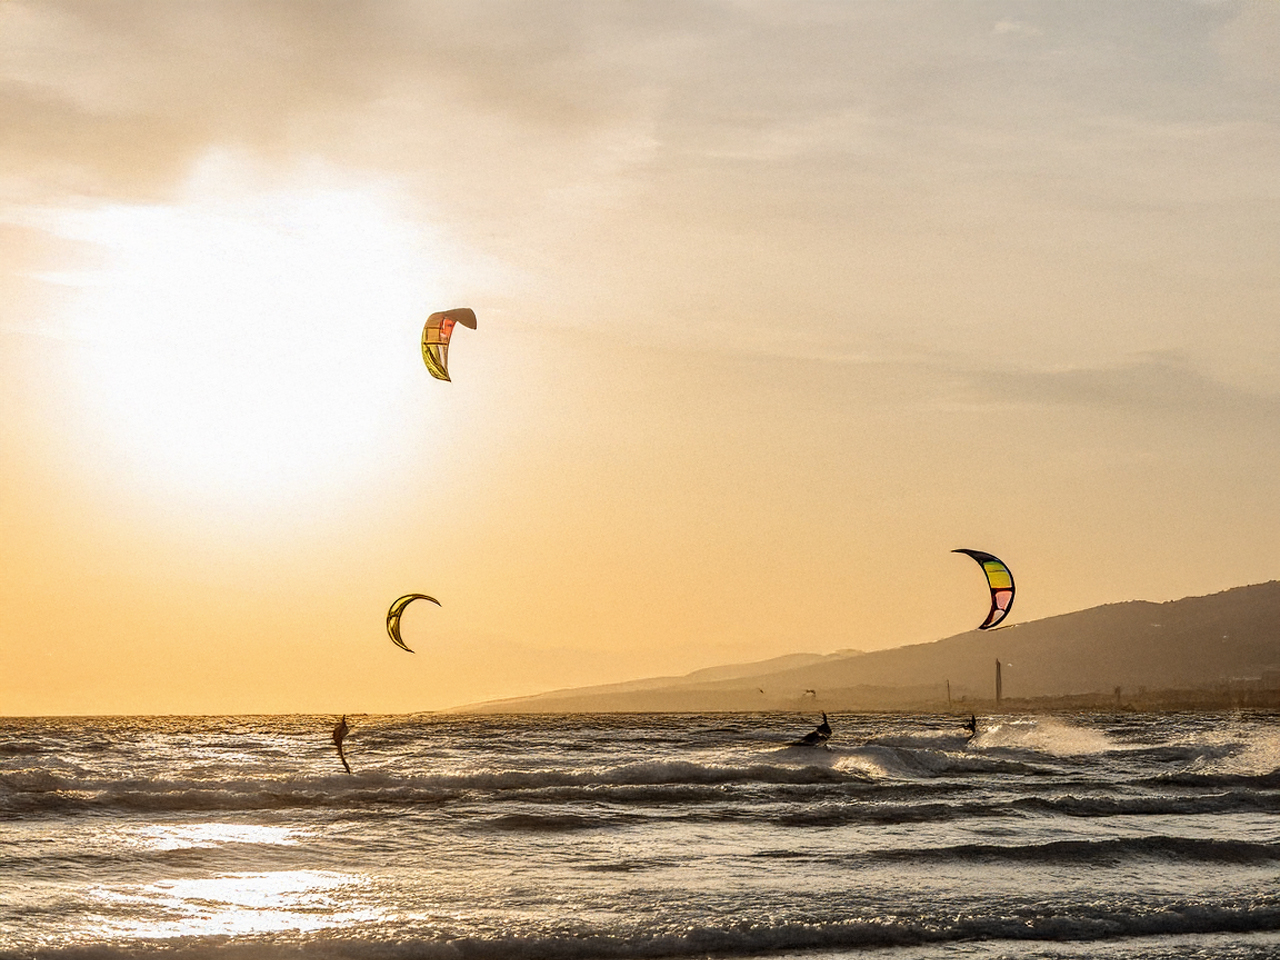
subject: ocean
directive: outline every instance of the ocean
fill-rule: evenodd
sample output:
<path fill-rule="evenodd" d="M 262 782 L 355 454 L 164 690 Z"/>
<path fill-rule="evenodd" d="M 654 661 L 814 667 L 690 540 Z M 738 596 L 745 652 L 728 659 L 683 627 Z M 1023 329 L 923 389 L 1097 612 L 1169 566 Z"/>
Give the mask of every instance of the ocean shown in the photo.
<path fill-rule="evenodd" d="M 788 714 L 529 716 L 352 716 L 345 748 L 353 773 L 344 772 L 330 739 L 336 716 L 0 719 L 0 958 L 290 958 L 294 960 L 619 960 L 689 957 L 881 958 L 1274 958 L 1280 952 L 1280 717 L 1261 714 L 981 715 L 971 742 L 959 716 L 831 715 L 834 734 L 825 748 L 789 746 L 822 718 L 815 712 Z"/>

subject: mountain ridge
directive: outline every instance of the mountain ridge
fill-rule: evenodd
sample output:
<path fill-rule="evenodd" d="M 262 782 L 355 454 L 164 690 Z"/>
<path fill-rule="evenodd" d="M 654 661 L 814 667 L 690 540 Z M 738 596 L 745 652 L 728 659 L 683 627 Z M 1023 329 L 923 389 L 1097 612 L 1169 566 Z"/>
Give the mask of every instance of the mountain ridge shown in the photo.
<path fill-rule="evenodd" d="M 761 661 L 704 668 L 679 677 L 656 677 L 470 704 L 450 711 L 471 713 L 640 712 L 891 709 L 927 705 L 942 706 L 994 700 L 995 662 L 1001 660 L 1005 698 L 1037 698 L 1138 695 L 1153 690 L 1196 689 L 1233 683 L 1280 689 L 1280 580 L 1170 601 L 1121 601 L 985 632 L 974 630 L 933 641 L 868 652 L 842 651 L 831 654 L 789 654 Z"/>

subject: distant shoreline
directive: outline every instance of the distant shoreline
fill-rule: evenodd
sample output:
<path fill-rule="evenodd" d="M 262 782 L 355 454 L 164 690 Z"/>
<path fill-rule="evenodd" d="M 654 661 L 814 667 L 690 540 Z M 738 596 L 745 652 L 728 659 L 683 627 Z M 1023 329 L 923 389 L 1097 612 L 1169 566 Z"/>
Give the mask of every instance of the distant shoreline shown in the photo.
<path fill-rule="evenodd" d="M 776 715 L 859 714 L 956 716 L 1005 714 L 1046 715 L 1065 713 L 1123 714 L 1208 713 L 1233 713 L 1280 714 L 1280 690 L 1233 692 L 1197 690 L 1150 691 L 1116 701 L 1115 695 L 1091 694 L 1022 698 L 1006 697 L 998 704 L 992 699 L 956 699 L 950 705 L 936 701 L 907 702 L 891 705 L 813 703 L 750 709 L 717 708 L 664 710 L 613 708 L 598 706 L 578 708 L 501 709 L 483 703 L 437 710 L 390 712 L 348 711 L 348 718 L 389 717 L 447 717 L 688 715 Z M 329 712 L 302 711 L 290 713 L 182 714 L 112 714 L 0 715 L 0 726 L 9 721 L 167 719 L 207 720 L 220 718 L 331 717 Z"/>
<path fill-rule="evenodd" d="M 1115 694 L 1097 693 L 1020 698 L 1007 696 L 998 703 L 993 699 L 957 698 L 949 704 L 935 699 L 903 700 L 895 703 L 843 701 L 836 697 L 813 700 L 790 707 L 773 705 L 753 709 L 725 707 L 656 709 L 641 709 L 593 704 L 571 705 L 567 702 L 549 703 L 545 706 L 502 707 L 499 703 L 477 704 L 430 712 L 459 716 L 521 715 L 698 714 L 852 713 L 915 714 L 956 715 L 1006 713 L 1043 714 L 1074 712 L 1125 714 L 1234 711 L 1280 712 L 1280 689 L 1218 689 L 1174 689 Z"/>

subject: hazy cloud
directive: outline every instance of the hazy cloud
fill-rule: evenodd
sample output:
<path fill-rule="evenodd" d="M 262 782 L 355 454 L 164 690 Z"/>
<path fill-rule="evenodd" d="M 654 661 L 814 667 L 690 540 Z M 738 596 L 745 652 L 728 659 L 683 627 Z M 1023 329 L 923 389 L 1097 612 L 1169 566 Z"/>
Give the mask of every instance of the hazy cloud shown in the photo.
<path fill-rule="evenodd" d="M 994 32 L 1001 34 L 1019 34 L 1027 36 L 1039 36 L 1043 35 L 1043 31 L 1035 26 L 1024 22 L 1005 19 L 997 22 L 994 28 Z"/>
<path fill-rule="evenodd" d="M 124 191 L 160 189 L 206 148 L 243 146 L 268 153 L 319 152 L 411 169 L 423 166 L 460 175 L 474 165 L 451 167 L 448 157 L 480 158 L 497 149 L 511 162 L 546 148 L 551 162 L 571 159 L 542 140 L 548 137 L 586 151 L 617 150 L 617 126 L 651 134 L 672 161 L 697 153 L 780 157 L 837 149 L 863 152 L 886 140 L 907 158 L 960 118 L 1028 136 L 1073 122 L 1072 114 L 1088 107 L 1118 116 L 1157 101 L 1188 120 L 1201 112 L 1221 47 L 1244 62 L 1257 47 L 1243 21 L 1267 19 L 1254 12 L 1173 3 L 1156 16 L 1140 6 L 1030 4 L 1026 18 L 990 20 L 998 5 L 668 2 L 523 4 L 510 2 L 309 4 L 274 0 L 160 4 L 97 0 L 34 3 L 12 0 L 0 7 L 0 110 L 6 127 L 5 166 L 35 163 L 46 183 Z M 1045 46 L 1012 56 L 1000 36 L 1044 33 Z M 376 140 L 376 150 L 352 149 L 352 134 Z M 903 126 L 923 121 L 941 128 L 933 134 Z M 602 146 L 593 139 L 602 130 L 616 131 Z M 1248 115 L 1248 101 L 1236 100 L 1232 111 Z M 569 161 L 564 176 L 584 173 Z"/>
<path fill-rule="evenodd" d="M 1115 366 L 1041 371 L 990 370 L 961 376 L 962 391 L 979 403 L 1094 408 L 1188 422 L 1231 420 L 1273 426 L 1280 423 L 1280 398 L 1236 388 L 1196 371 L 1186 358 L 1173 354 L 1152 354 Z"/>
<path fill-rule="evenodd" d="M 290 0 L 142 3 L 131 0 L 8 0 L 0 12 L 0 203 L 63 203 L 86 197 L 139 200 L 173 197 L 210 152 L 240 152 L 284 170 L 314 158 L 400 180 L 430 218 L 539 285 L 544 300 L 576 304 L 577 318 L 558 312 L 556 322 L 663 324 L 671 337 L 703 332 L 728 345 L 738 329 L 787 310 L 796 336 L 838 354 L 890 338 L 933 341 L 950 350 L 976 338 L 1046 344 L 1042 353 L 1079 356 L 1112 341 L 1119 352 L 1178 346 L 1195 319 L 1143 320 L 1175 299 L 1190 269 L 1217 285 L 1203 297 L 1227 303 L 1233 324 L 1259 325 L 1258 306 L 1229 300 L 1269 272 L 1280 250 L 1280 137 L 1263 41 L 1275 18 L 1253 4 L 1023 4 L 887 3 L 639 0 L 635 2 L 301 3 Z M 1092 323 L 1067 324 L 1055 313 L 1067 293 L 1080 297 L 1082 275 L 1115 305 Z M 1036 338 L 1011 337 L 1026 316 L 1039 318 Z"/>

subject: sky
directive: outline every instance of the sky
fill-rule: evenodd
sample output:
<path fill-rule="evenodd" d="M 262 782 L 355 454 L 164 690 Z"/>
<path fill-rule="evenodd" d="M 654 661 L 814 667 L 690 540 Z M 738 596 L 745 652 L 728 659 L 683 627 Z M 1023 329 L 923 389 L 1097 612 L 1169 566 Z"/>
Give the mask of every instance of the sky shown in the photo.
<path fill-rule="evenodd" d="M 0 715 L 410 712 L 804 652 L 871 650 L 939 639 L 976 627 L 988 609 L 981 571 L 955 547 L 993 552 L 1013 568 L 1019 590 L 1010 623 L 1131 599 L 1165 601 L 1280 577 L 1280 4 L 1268 2 L 971 2 L 747 0 L 372 2 L 0 0 Z M 473 307 L 479 328 L 454 333 L 448 384 L 427 374 L 418 339 L 430 311 Z M 385 634 L 387 606 L 411 591 L 439 598 L 404 615 L 405 654 Z"/>

